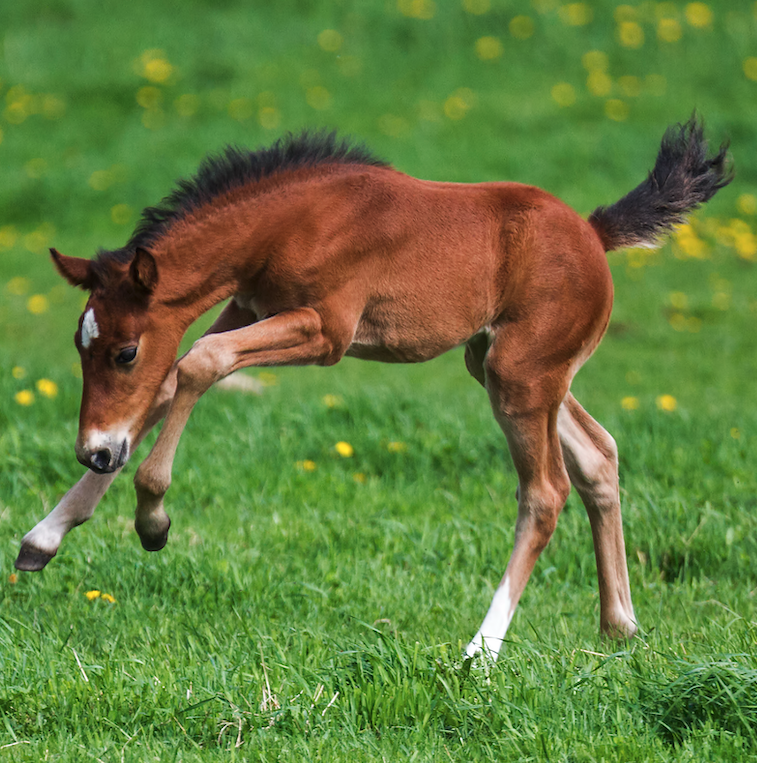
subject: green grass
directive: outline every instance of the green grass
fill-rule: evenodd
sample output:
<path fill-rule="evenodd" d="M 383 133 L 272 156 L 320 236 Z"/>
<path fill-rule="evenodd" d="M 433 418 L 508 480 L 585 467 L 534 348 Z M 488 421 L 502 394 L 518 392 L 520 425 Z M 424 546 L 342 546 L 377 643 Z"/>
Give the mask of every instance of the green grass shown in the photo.
<path fill-rule="evenodd" d="M 757 53 L 753 3 L 712 2 L 712 24 L 698 29 L 686 19 L 687 4 L 636 7 L 645 45 L 637 50 L 620 44 L 614 4 L 596 2 L 588 25 L 566 25 L 558 3 L 492 3 L 489 12 L 473 15 L 459 3 L 315 2 L 132 4 L 47 0 L 35 4 L 5 3 L 0 11 L 0 489 L 0 760 L 19 761 L 348 761 L 688 761 L 757 759 L 757 539 L 754 380 L 757 376 L 757 274 L 752 259 L 750 199 L 757 191 L 757 162 L 753 148 L 757 84 L 744 76 L 744 61 Z M 144 553 L 132 528 L 134 458 L 89 523 L 72 532 L 44 572 L 10 578 L 20 539 L 82 473 L 72 453 L 81 390 L 72 338 L 83 295 L 61 284 L 45 256 L 47 245 L 78 256 L 124 243 L 143 206 L 154 203 L 207 152 L 234 141 L 254 147 L 305 125 L 334 126 L 360 137 L 402 170 L 422 177 L 463 181 L 510 179 L 542 185 L 583 212 L 615 200 L 639 183 L 651 165 L 665 125 L 687 118 L 695 106 L 703 113 L 715 143 L 729 136 L 739 176 L 693 223 L 704 254 L 693 258 L 682 236 L 656 255 L 612 254 L 617 304 L 608 336 L 573 384 L 578 399 L 618 440 L 627 552 L 640 634 L 631 644 L 612 644 L 597 636 L 599 603 L 588 519 L 573 494 L 518 608 L 498 664 L 488 672 L 462 664 L 461 651 L 480 623 L 511 551 L 517 480 L 482 389 L 467 376 L 459 350 L 421 367 L 395 367 L 347 361 L 332 369 L 281 369 L 260 397 L 213 389 L 198 405 L 179 448 L 167 506 L 173 521 L 168 547 L 159 554 Z M 601 97 L 589 92 L 582 56 L 593 49 L 607 53 L 612 90 Z M 676 16 L 682 39 L 659 42 L 654 7 Z M 489 35 L 503 44 L 499 58 L 480 61 L 474 44 Z M 517 14 L 530 17 L 534 34 L 519 40 L 508 29 Z M 571 85 L 576 101 L 561 108 L 550 95 L 558 82 Z M 149 60 L 174 67 L 165 82 L 143 77 Z M 317 36 L 328 28 L 341 34 L 340 50 L 323 50 Z M 54 399 L 36 390 L 40 378 L 58 384 Z M 342 459 L 333 448 L 349 441 L 355 455 Z M 658 409 L 661 395 L 675 397 L 675 411 Z M 22 389 L 35 393 L 30 407 L 15 402 Z M 84 596 L 93 589 L 113 595 L 116 603 Z M 400 9 L 415 9 L 431 19 L 408 18 Z"/>

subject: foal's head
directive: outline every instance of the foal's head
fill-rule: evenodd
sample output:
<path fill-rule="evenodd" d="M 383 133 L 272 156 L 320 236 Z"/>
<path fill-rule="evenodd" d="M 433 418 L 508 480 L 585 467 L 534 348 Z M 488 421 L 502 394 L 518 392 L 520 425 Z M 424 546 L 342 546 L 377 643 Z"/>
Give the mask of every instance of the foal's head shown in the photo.
<path fill-rule="evenodd" d="M 132 255 L 124 252 L 102 255 L 96 260 L 68 257 L 52 249 L 51 254 L 57 269 L 69 283 L 89 291 L 90 295 L 74 338 L 81 360 L 83 376 L 83 392 L 75 454 L 81 463 L 99 473 L 112 472 L 124 464 L 146 418 L 150 406 L 174 359 L 181 336 L 157 316 L 154 295 L 158 282 L 158 271 L 155 259 L 146 250 L 138 249 Z"/>

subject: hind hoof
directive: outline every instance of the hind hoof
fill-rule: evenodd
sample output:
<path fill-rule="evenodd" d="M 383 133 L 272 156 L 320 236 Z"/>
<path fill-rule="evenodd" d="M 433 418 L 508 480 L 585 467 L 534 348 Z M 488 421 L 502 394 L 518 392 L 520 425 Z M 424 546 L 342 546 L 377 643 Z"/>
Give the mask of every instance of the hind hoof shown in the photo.
<path fill-rule="evenodd" d="M 43 569 L 55 554 L 50 554 L 34 547 L 30 545 L 22 545 L 15 563 L 15 568 L 22 571 L 38 571 Z"/>

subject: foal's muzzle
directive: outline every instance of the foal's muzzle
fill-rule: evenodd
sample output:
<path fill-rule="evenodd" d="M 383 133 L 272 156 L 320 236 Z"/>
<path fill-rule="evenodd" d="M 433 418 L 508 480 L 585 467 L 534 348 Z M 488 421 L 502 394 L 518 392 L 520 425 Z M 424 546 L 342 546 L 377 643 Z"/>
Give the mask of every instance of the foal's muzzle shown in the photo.
<path fill-rule="evenodd" d="M 82 464 L 98 474 L 112 473 L 124 465 L 129 458 L 129 437 L 113 437 L 105 433 L 97 432 L 90 436 L 83 444 L 78 441 L 75 449 L 77 458 Z"/>

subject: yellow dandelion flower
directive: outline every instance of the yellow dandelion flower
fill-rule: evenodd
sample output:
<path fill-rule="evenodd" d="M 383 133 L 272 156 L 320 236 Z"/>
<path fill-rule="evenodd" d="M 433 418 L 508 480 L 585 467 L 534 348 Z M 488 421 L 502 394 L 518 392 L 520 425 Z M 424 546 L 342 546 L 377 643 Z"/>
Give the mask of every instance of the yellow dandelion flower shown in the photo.
<path fill-rule="evenodd" d="M 757 237 L 750 231 L 746 231 L 735 236 L 734 246 L 739 257 L 746 260 L 753 260 L 757 254 Z"/>
<path fill-rule="evenodd" d="M 334 408 L 342 406 L 344 403 L 344 399 L 340 396 L 332 394 L 327 394 L 321 399 L 325 406 L 329 408 Z"/>
<path fill-rule="evenodd" d="M 635 7 L 626 4 L 622 4 L 615 8 L 613 16 L 616 22 L 620 24 L 624 22 L 635 21 L 638 15 Z"/>
<path fill-rule="evenodd" d="M 174 67 L 164 58 L 154 58 L 147 62 L 144 68 L 143 76 L 151 82 L 160 83 L 164 83 L 170 78 L 174 71 Z"/>
<path fill-rule="evenodd" d="M 641 82 L 638 77 L 631 75 L 627 75 L 619 78 L 618 83 L 623 93 L 626 97 L 637 97 L 641 94 L 642 90 Z"/>
<path fill-rule="evenodd" d="M 126 204 L 117 204 L 111 208 L 110 215 L 113 222 L 118 225 L 125 225 L 132 219 L 132 210 L 130 206 Z"/>
<path fill-rule="evenodd" d="M 491 36 L 485 36 L 478 39 L 475 44 L 475 51 L 478 58 L 482 60 L 494 60 L 500 57 L 503 52 L 503 47 L 501 42 L 498 38 Z"/>
<path fill-rule="evenodd" d="M 687 319 L 687 330 L 692 333 L 697 333 L 701 331 L 702 325 L 702 321 L 699 317 L 692 316 Z"/>
<path fill-rule="evenodd" d="M 436 4 L 431 0 L 397 0 L 397 6 L 399 11 L 406 17 L 424 20 L 428 20 L 434 17 L 436 10 Z"/>
<path fill-rule="evenodd" d="M 18 380 L 23 379 L 26 375 L 26 369 L 20 366 L 13 367 L 11 372 L 13 377 Z"/>
<path fill-rule="evenodd" d="M 336 451 L 341 457 L 348 458 L 354 456 L 354 450 L 352 446 L 348 443 L 344 441 L 341 441 L 336 443 L 334 447 Z"/>
<path fill-rule="evenodd" d="M 741 434 L 739 429 L 735 427 L 734 427 L 730 429 L 730 437 L 737 440 L 741 438 Z"/>
<path fill-rule="evenodd" d="M 612 89 L 612 78 L 604 71 L 596 69 L 589 73 L 586 84 L 589 91 L 593 96 L 603 97 L 609 95 Z"/>
<path fill-rule="evenodd" d="M 737 208 L 741 214 L 748 215 L 753 215 L 757 214 L 757 196 L 750 193 L 744 193 L 739 196 L 736 203 Z"/>
<path fill-rule="evenodd" d="M 657 4 L 654 9 L 654 14 L 657 20 L 660 20 L 664 18 L 678 18 L 678 10 L 676 4 L 677 3 L 665 1 Z"/>
<path fill-rule="evenodd" d="M 162 129 L 166 123 L 166 116 L 162 108 L 157 107 L 155 108 L 147 109 L 142 115 L 141 121 L 144 127 L 147 129 L 155 131 Z"/>
<path fill-rule="evenodd" d="M 47 94 L 43 96 L 42 105 L 42 113 L 45 118 L 49 120 L 55 120 L 61 118 L 66 112 L 66 102 L 61 98 L 52 94 Z"/>
<path fill-rule="evenodd" d="M 309 105 L 316 110 L 327 110 L 331 106 L 333 99 L 329 91 L 324 87 L 320 85 L 316 85 L 307 89 L 306 94 L 306 100 Z"/>
<path fill-rule="evenodd" d="M 100 597 L 102 599 L 112 604 L 116 603 L 116 599 L 110 594 L 106 593 L 102 593 Z"/>
<path fill-rule="evenodd" d="M 18 232 L 14 226 L 10 225 L 0 227 L 0 249 L 9 249 L 14 246 L 18 238 Z"/>
<path fill-rule="evenodd" d="M 24 248 L 33 253 L 40 253 L 47 249 L 49 242 L 49 233 L 44 229 L 38 229 L 24 236 L 23 241 Z"/>
<path fill-rule="evenodd" d="M 657 35 L 658 39 L 664 42 L 671 43 L 679 41 L 682 36 L 682 29 L 680 23 L 675 18 L 663 18 L 658 22 L 657 31 Z"/>
<path fill-rule="evenodd" d="M 639 399 L 634 396 L 627 396 L 622 398 L 621 402 L 621 406 L 624 410 L 631 411 L 637 410 L 639 407 Z"/>
<path fill-rule="evenodd" d="M 443 111 L 448 118 L 454 120 L 459 120 L 465 117 L 468 111 L 475 106 L 477 98 L 471 89 L 467 88 L 459 88 L 446 100 L 443 106 Z"/>
<path fill-rule="evenodd" d="M 278 127 L 281 121 L 281 113 L 277 108 L 270 106 L 263 106 L 258 113 L 258 122 L 263 128 L 268 130 L 275 129 Z"/>
<path fill-rule="evenodd" d="M 700 2 L 692 2 L 687 5 L 685 11 L 686 20 L 692 26 L 698 28 L 706 28 L 712 25 L 713 19 L 713 12 L 706 3 Z"/>
<path fill-rule="evenodd" d="M 394 441 L 387 443 L 387 451 L 395 453 L 404 452 L 408 449 L 406 443 L 399 441 Z"/>
<path fill-rule="evenodd" d="M 590 4 L 581 2 L 579 3 L 572 3 L 560 6 L 559 11 L 559 15 L 563 23 L 570 26 L 583 26 L 591 22 L 593 18 L 593 11 Z"/>
<path fill-rule="evenodd" d="M 687 257 L 698 259 L 704 259 L 708 253 L 708 249 L 707 245 L 702 239 L 698 237 L 691 224 L 686 223 L 678 227 L 674 234 L 674 254 L 680 259 L 684 259 Z"/>
<path fill-rule="evenodd" d="M 136 98 L 138 104 L 145 109 L 154 109 L 160 106 L 163 100 L 163 92 L 154 86 L 144 86 L 137 91 Z"/>
<path fill-rule="evenodd" d="M 534 34 L 535 28 L 533 20 L 529 17 L 524 15 L 520 15 L 513 18 L 509 24 L 509 32 L 513 38 L 523 40 L 529 39 Z"/>
<path fill-rule="evenodd" d="M 90 590 L 84 594 L 89 601 L 93 601 L 101 596 L 101 590 Z"/>
<path fill-rule="evenodd" d="M 624 101 L 619 99 L 611 99 L 606 101 L 605 106 L 605 112 L 606 116 L 614 121 L 624 121 L 628 118 L 630 111 L 628 104 Z"/>
<path fill-rule="evenodd" d="M 561 82 L 554 85 L 551 90 L 551 98 L 561 107 L 568 107 L 573 105 L 576 100 L 576 94 L 573 86 L 565 82 Z"/>
<path fill-rule="evenodd" d="M 37 380 L 36 386 L 38 391 L 44 396 L 50 398 L 54 398 L 58 393 L 58 386 L 54 381 L 44 378 Z"/>
<path fill-rule="evenodd" d="M 187 118 L 196 114 L 200 106 L 200 98 L 194 94 L 183 94 L 174 101 L 174 106 L 178 114 L 182 117 Z"/>
<path fill-rule="evenodd" d="M 301 470 L 310 472 L 315 471 L 316 467 L 316 463 L 314 461 L 305 459 L 307 460 L 297 461 L 296 464 L 297 468 L 301 469 Z"/>
<path fill-rule="evenodd" d="M 687 330 L 687 320 L 685 316 L 681 313 L 675 312 L 670 316 L 669 321 L 670 324 L 673 329 L 680 332 Z"/>
<path fill-rule="evenodd" d="M 230 117 L 237 121 L 243 122 L 251 118 L 254 114 L 254 106 L 253 101 L 249 98 L 243 97 L 232 100 L 228 105 L 227 111 Z"/>
<path fill-rule="evenodd" d="M 743 65 L 743 69 L 745 76 L 749 79 L 753 81 L 757 81 L 757 57 L 749 57 L 744 60 Z"/>
<path fill-rule="evenodd" d="M 367 480 L 366 475 L 363 473 L 355 473 L 353 476 L 354 481 L 359 484 L 365 484 Z"/>
<path fill-rule="evenodd" d="M 11 585 L 15 585 L 18 581 L 18 577 L 16 573 L 11 573 L 8 577 L 8 581 Z"/>
<path fill-rule="evenodd" d="M 490 0 L 463 0 L 462 4 L 465 11 L 473 15 L 482 15 L 487 13 L 490 9 L 491 5 Z"/>
<path fill-rule="evenodd" d="M 27 308 L 29 312 L 36 315 L 41 314 L 47 311 L 49 307 L 49 302 L 46 296 L 38 294 L 31 296 L 27 302 Z"/>
<path fill-rule="evenodd" d="M 15 394 L 14 398 L 16 402 L 20 405 L 28 407 L 34 403 L 35 398 L 33 392 L 29 390 L 25 389 L 20 391 Z"/>
<path fill-rule="evenodd" d="M 114 178 L 111 172 L 107 170 L 100 170 L 92 172 L 88 180 L 88 184 L 93 190 L 100 191 L 106 191 L 114 182 Z"/>
<path fill-rule="evenodd" d="M 147 80 L 154 83 L 159 84 L 165 83 L 174 74 L 175 69 L 167 59 L 164 51 L 157 49 L 151 49 L 143 52 L 139 58 L 134 63 L 134 68 L 137 74 Z"/>
<path fill-rule="evenodd" d="M 636 21 L 624 21 L 618 26 L 617 35 L 620 44 L 629 49 L 638 49 L 642 47 L 644 43 L 644 32 L 641 26 Z"/>
<path fill-rule="evenodd" d="M 331 29 L 326 29 L 319 33 L 317 38 L 318 44 L 322 50 L 329 52 L 336 52 L 340 50 L 343 43 L 343 39 L 341 34 L 335 30 Z"/>
<path fill-rule="evenodd" d="M 677 406 L 677 401 L 675 397 L 669 394 L 664 394 L 656 398 L 656 404 L 658 409 L 665 412 L 672 412 L 676 410 Z"/>
<path fill-rule="evenodd" d="M 595 71 L 600 71 L 605 72 L 609 67 L 609 59 L 606 53 L 595 50 L 586 52 L 582 57 L 582 64 L 585 69 L 590 72 Z"/>
<path fill-rule="evenodd" d="M 686 310 L 688 306 L 688 298 L 686 294 L 682 292 L 678 291 L 674 291 L 669 294 L 669 301 L 671 305 L 675 308 L 679 310 Z"/>
<path fill-rule="evenodd" d="M 648 258 L 650 255 L 650 250 L 639 248 L 633 248 L 626 251 L 626 253 L 628 266 L 635 269 L 646 267 Z"/>

